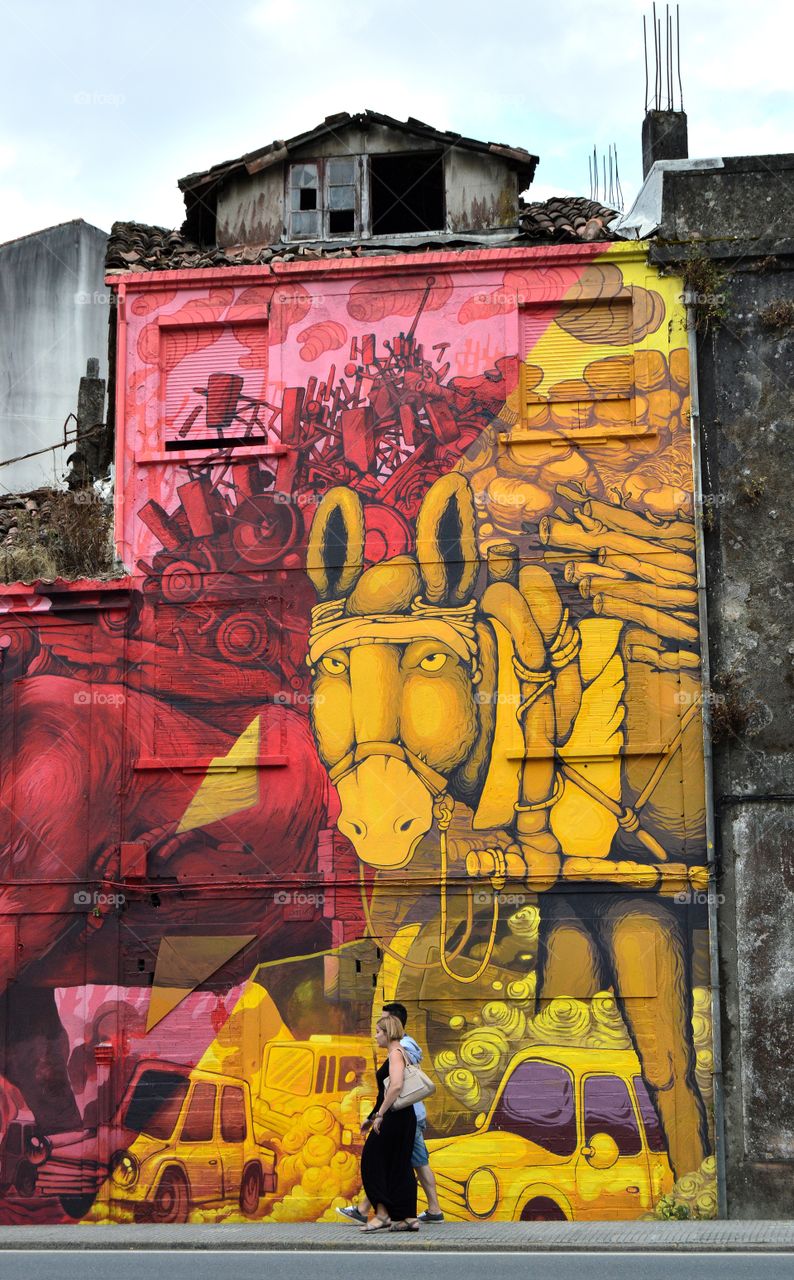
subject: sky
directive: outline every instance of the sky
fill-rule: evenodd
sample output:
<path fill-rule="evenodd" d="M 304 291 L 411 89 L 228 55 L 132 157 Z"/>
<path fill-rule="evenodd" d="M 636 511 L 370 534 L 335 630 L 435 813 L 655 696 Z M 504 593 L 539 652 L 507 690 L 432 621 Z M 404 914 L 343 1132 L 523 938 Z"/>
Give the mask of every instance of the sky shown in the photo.
<path fill-rule="evenodd" d="M 627 208 L 641 183 L 640 129 L 645 105 L 642 16 L 651 12 L 647 0 L 532 0 L 497 6 L 471 0 L 367 0 L 137 0 L 136 4 L 88 0 L 6 0 L 0 56 L 0 242 L 79 216 L 107 231 L 115 219 L 178 226 L 185 216 L 177 178 L 314 126 L 331 113 L 369 108 L 404 119 L 409 116 L 476 138 L 524 147 L 541 158 L 530 194 L 540 200 L 554 194 L 589 194 L 588 155 L 615 145 Z M 794 78 L 791 56 L 794 17 L 788 6 L 765 0 L 685 0 L 680 6 L 683 93 L 692 157 L 794 151 Z"/>

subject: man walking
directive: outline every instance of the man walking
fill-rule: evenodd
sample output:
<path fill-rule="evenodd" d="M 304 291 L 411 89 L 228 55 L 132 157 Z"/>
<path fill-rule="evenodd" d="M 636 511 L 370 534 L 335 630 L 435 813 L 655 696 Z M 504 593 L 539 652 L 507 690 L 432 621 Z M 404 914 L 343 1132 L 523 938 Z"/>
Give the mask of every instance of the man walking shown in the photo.
<path fill-rule="evenodd" d="M 445 1220 L 438 1201 L 435 1177 L 429 1163 L 429 1155 L 424 1137 L 426 1126 L 426 1109 L 423 1101 L 413 1104 L 416 1115 L 416 1132 L 411 1162 L 427 1200 L 428 1209 L 417 1217 L 420 1223 L 439 1223 Z M 348 1220 L 363 1224 L 367 1224 L 370 1205 L 365 1195 L 356 1203 L 337 1208 L 337 1212 Z M 399 1043 L 414 1066 L 422 1061 L 422 1049 L 412 1037 L 406 1034 Z M 391 1002 L 383 1005 L 383 1013 L 395 1015 L 405 1028 L 408 1012 L 402 1003 Z M 362 1131 L 366 1131 L 372 1123 L 373 1111 L 362 1124 Z"/>

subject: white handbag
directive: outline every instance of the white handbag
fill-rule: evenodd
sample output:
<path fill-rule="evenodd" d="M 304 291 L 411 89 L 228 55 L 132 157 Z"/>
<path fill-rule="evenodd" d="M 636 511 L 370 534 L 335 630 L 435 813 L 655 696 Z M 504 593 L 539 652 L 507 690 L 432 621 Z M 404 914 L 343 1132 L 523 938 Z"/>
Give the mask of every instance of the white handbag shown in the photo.
<path fill-rule="evenodd" d="M 432 1080 L 422 1071 L 418 1065 L 408 1062 L 406 1058 L 403 1082 L 399 1096 L 392 1105 L 392 1109 L 396 1111 L 404 1109 L 430 1096 L 436 1091 L 436 1087 Z M 388 1092 L 391 1077 L 387 1076 L 384 1081 L 384 1094 Z M 405 1052 L 401 1049 L 405 1058 Z"/>

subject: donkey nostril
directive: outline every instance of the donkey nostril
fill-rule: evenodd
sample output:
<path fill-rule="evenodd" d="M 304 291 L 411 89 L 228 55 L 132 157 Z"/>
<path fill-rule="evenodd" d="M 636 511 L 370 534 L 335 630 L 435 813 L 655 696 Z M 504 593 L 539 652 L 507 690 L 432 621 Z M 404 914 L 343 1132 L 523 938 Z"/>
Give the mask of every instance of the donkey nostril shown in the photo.
<path fill-rule="evenodd" d="M 340 830 L 350 838 L 361 838 L 365 837 L 367 833 L 367 826 L 352 819 L 342 817 L 339 821 L 338 825 Z"/>
<path fill-rule="evenodd" d="M 414 822 L 414 819 L 408 819 L 401 823 L 399 827 L 399 831 L 403 832 L 408 830 Z"/>

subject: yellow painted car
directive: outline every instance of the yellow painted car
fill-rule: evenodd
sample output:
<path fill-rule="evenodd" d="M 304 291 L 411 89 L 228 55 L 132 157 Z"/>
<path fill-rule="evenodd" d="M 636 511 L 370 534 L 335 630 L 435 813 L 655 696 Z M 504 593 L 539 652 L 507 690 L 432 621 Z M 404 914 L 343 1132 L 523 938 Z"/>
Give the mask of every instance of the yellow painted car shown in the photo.
<path fill-rule="evenodd" d="M 366 1037 L 316 1034 L 305 1040 L 275 1040 L 268 1043 L 264 1050 L 258 1097 L 254 1101 L 255 1120 L 262 1131 L 278 1141 L 308 1106 L 342 1101 L 345 1095 L 363 1083 L 373 1082 L 372 1097 L 375 1096 L 372 1042 Z"/>
<path fill-rule="evenodd" d="M 640 1218 L 674 1185 L 663 1135 L 651 1097 L 641 1077 L 638 1059 L 632 1050 L 591 1050 L 539 1045 L 518 1053 L 510 1062 L 488 1113 L 477 1117 L 475 1133 L 427 1142 L 442 1209 L 448 1218 L 462 1220 L 591 1220 Z"/>
<path fill-rule="evenodd" d="M 138 1063 L 113 1121 L 75 1139 L 52 1139 L 46 1157 L 36 1168 L 36 1193 L 59 1196 L 66 1212 L 77 1218 L 86 1213 L 109 1174 L 111 1199 L 132 1208 L 136 1217 L 161 1222 L 185 1222 L 191 1208 L 232 1203 L 246 1216 L 254 1216 L 262 1196 L 276 1190 L 275 1151 L 255 1138 L 249 1085 L 239 1078 L 154 1059 Z"/>

